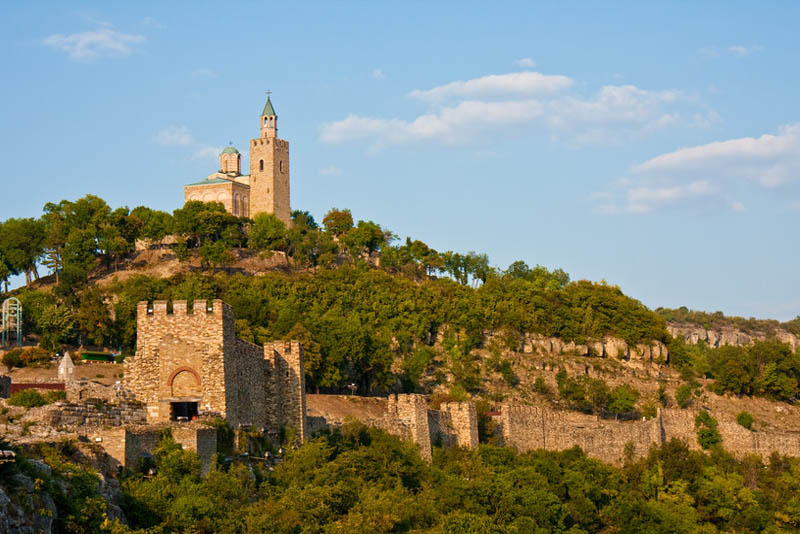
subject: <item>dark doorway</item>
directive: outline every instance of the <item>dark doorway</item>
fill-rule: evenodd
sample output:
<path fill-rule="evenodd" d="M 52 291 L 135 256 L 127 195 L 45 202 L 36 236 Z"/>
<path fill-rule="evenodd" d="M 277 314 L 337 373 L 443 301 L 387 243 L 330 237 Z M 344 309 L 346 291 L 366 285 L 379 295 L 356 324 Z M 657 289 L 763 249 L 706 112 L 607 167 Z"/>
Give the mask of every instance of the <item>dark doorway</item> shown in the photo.
<path fill-rule="evenodd" d="M 171 402 L 171 417 L 172 421 L 181 420 L 189 421 L 198 415 L 198 402 Z"/>

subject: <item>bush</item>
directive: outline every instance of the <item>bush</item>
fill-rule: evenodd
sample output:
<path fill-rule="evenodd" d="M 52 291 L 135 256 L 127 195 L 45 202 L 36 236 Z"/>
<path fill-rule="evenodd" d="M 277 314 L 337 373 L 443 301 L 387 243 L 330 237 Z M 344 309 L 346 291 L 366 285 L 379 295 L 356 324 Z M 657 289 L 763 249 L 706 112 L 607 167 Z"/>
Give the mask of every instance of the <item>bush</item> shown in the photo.
<path fill-rule="evenodd" d="M 26 389 L 21 391 L 16 392 L 9 397 L 8 404 L 27 408 L 43 406 L 48 403 L 44 396 L 35 389 Z"/>
<path fill-rule="evenodd" d="M 47 365 L 50 363 L 52 356 L 52 352 L 38 347 L 32 347 L 23 350 L 20 356 L 23 365 L 27 367 L 37 367 Z"/>
<path fill-rule="evenodd" d="M 754 422 L 754 418 L 748 411 L 743 411 L 738 414 L 736 419 L 738 424 L 747 429 L 752 431 L 752 426 Z"/>
<path fill-rule="evenodd" d="M 17 348 L 10 351 L 3 356 L 2 362 L 10 372 L 12 367 L 37 367 L 49 364 L 52 356 L 51 352 L 38 347 L 31 347 L 29 348 Z"/>
<path fill-rule="evenodd" d="M 692 393 L 692 389 L 688 384 L 683 384 L 676 390 L 675 397 L 676 402 L 680 408 L 684 408 L 688 407 L 691 402 Z"/>
<path fill-rule="evenodd" d="M 717 420 L 711 416 L 708 412 L 702 411 L 695 417 L 695 424 L 697 431 L 697 436 L 698 442 L 703 449 L 706 450 L 717 444 L 721 443 L 722 439 L 717 428 L 718 424 Z"/>
<path fill-rule="evenodd" d="M 23 367 L 22 358 L 21 360 L 22 349 L 17 348 L 10 351 L 3 356 L 2 362 L 6 367 L 9 371 L 14 367 Z"/>

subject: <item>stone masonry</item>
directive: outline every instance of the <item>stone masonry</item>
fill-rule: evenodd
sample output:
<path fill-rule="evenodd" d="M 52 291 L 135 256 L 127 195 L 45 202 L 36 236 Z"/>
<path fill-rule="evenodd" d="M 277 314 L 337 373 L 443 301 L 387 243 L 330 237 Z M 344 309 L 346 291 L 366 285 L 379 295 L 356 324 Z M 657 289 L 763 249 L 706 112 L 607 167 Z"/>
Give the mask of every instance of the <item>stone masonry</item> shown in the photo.
<path fill-rule="evenodd" d="M 214 413 L 226 418 L 232 426 L 250 425 L 263 429 L 270 435 L 277 435 L 281 427 L 293 427 L 300 439 L 306 439 L 306 429 L 303 356 L 301 344 L 297 342 L 271 343 L 261 347 L 236 338 L 234 330 L 234 318 L 232 308 L 220 300 L 209 301 L 195 300 L 190 310 L 187 301 L 173 301 L 171 311 L 167 301 L 139 302 L 137 312 L 137 356 L 125 360 L 123 387 L 146 406 L 148 423 L 167 422 L 185 414 L 188 418 L 205 413 Z"/>
<path fill-rule="evenodd" d="M 227 147 L 221 152 L 219 170 L 201 181 L 189 184 L 184 187 L 184 201 L 221 202 L 229 213 L 239 217 L 252 217 L 260 213 L 273 214 L 288 225 L 291 221 L 289 157 L 289 142 L 277 137 L 277 115 L 269 98 L 260 116 L 260 136 L 250 141 L 249 175 L 241 175 L 241 155 L 237 149 L 232 146 Z"/>

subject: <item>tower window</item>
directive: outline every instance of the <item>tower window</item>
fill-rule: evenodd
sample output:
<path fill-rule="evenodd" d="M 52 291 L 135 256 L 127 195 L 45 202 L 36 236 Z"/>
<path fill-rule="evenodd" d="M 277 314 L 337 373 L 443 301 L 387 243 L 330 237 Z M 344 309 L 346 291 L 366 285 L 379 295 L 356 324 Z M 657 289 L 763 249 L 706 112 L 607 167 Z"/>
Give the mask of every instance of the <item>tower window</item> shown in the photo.
<path fill-rule="evenodd" d="M 281 172 L 283 171 L 283 167 L 282 162 L 281 160 L 279 163 L 279 168 Z"/>
<path fill-rule="evenodd" d="M 260 170 L 263 171 L 264 169 L 264 161 L 262 160 L 260 160 L 259 167 L 260 165 Z"/>

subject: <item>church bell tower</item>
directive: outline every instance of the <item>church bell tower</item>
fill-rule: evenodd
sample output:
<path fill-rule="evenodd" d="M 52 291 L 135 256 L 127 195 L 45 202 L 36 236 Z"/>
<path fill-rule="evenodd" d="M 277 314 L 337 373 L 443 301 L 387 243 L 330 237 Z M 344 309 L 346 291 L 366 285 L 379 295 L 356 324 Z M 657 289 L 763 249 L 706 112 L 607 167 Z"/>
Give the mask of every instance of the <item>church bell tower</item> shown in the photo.
<path fill-rule="evenodd" d="M 259 213 L 272 213 L 288 225 L 290 224 L 289 153 L 289 143 L 277 137 L 277 117 L 268 92 L 268 97 L 260 118 L 260 138 L 250 140 L 250 216 L 252 217 Z"/>

